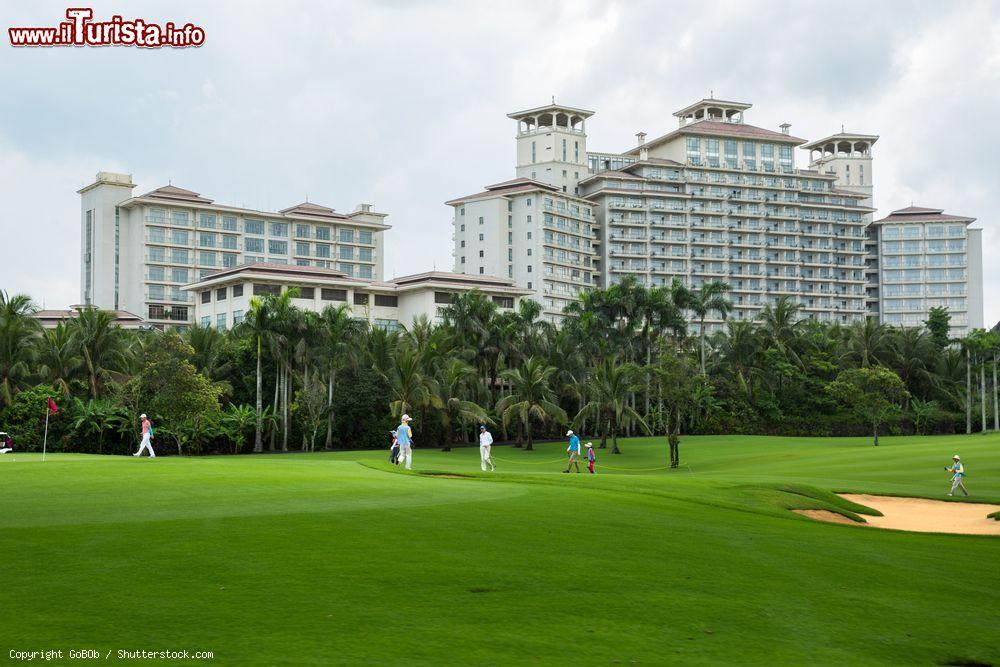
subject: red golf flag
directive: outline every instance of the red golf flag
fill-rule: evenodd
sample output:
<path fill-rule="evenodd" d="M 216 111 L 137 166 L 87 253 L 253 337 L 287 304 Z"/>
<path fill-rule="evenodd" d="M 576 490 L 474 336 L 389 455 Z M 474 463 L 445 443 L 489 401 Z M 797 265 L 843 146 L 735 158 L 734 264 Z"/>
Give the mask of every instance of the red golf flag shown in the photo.
<path fill-rule="evenodd" d="M 59 412 L 59 408 L 52 398 L 48 398 L 48 409 L 51 414 L 55 414 Z"/>

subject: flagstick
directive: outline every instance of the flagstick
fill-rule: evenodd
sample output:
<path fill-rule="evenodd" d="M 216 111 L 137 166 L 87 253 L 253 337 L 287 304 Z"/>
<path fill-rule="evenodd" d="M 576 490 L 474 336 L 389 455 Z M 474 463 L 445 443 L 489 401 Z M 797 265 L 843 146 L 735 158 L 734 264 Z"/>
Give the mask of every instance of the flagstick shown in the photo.
<path fill-rule="evenodd" d="M 43 441 L 43 454 L 42 461 L 45 462 L 47 443 L 47 434 L 49 418 L 49 408 L 47 403 L 46 405 L 46 410 L 45 431 Z"/>

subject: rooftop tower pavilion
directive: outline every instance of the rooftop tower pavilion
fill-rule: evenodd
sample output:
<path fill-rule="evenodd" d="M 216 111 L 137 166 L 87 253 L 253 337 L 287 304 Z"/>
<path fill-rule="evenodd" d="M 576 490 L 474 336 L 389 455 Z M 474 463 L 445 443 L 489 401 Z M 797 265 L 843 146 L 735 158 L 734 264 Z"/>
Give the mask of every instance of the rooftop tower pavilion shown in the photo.
<path fill-rule="evenodd" d="M 809 168 L 837 176 L 836 187 L 867 195 L 862 204 L 873 209 L 873 161 L 872 148 L 879 138 L 875 135 L 845 132 L 841 132 L 816 141 L 805 144 L 802 148 L 809 151 Z M 866 225 L 866 300 L 868 315 L 882 318 L 882 305 L 879 287 L 878 240 L 878 228 L 871 225 L 873 215 L 869 212 L 864 218 Z"/>
<path fill-rule="evenodd" d="M 577 182 L 587 175 L 586 120 L 595 112 L 558 104 L 548 105 L 511 113 L 506 116 L 517 121 L 516 151 L 516 176 L 555 186 L 559 191 L 570 194 L 578 194 Z"/>

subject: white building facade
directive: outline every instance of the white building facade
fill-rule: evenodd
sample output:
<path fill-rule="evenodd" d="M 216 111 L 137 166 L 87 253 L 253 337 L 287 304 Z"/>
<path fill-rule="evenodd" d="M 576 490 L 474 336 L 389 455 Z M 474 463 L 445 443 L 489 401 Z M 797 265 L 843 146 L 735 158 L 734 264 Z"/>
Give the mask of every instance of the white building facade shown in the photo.
<path fill-rule="evenodd" d="M 193 296 L 193 321 L 202 326 L 226 329 L 241 323 L 250 309 L 251 299 L 269 294 L 278 295 L 294 287 L 298 291 L 291 301 L 299 308 L 320 312 L 328 306 L 348 305 L 353 318 L 368 322 L 371 326 L 391 330 L 410 327 L 415 319 L 424 318 L 431 322 L 440 323 L 442 311 L 456 295 L 479 289 L 501 312 L 514 310 L 528 291 L 514 287 L 512 281 L 488 276 L 466 276 L 443 272 L 430 272 L 397 278 L 387 282 L 362 280 L 350 277 L 335 269 L 267 263 L 255 263 L 219 270 L 183 288 Z"/>
<path fill-rule="evenodd" d="M 137 314 L 153 326 L 185 326 L 195 321 L 193 296 L 183 287 L 220 270 L 248 263 L 268 263 L 336 269 L 345 275 L 379 282 L 383 277 L 383 232 L 391 227 L 384 222 L 386 214 L 375 212 L 366 203 L 347 215 L 317 204 L 305 203 L 276 212 L 265 212 L 219 204 L 193 191 L 167 185 L 140 196 L 132 196 L 133 183 L 130 175 L 100 172 L 93 183 L 81 189 L 81 303 L 110 310 L 125 310 Z"/>
<path fill-rule="evenodd" d="M 873 222 L 871 230 L 877 268 L 878 306 L 882 323 L 910 327 L 923 326 L 932 307 L 945 307 L 951 316 L 951 336 L 964 337 L 974 329 L 984 327 L 983 301 L 982 229 L 969 227 L 976 218 L 946 214 L 942 209 L 909 206 Z"/>

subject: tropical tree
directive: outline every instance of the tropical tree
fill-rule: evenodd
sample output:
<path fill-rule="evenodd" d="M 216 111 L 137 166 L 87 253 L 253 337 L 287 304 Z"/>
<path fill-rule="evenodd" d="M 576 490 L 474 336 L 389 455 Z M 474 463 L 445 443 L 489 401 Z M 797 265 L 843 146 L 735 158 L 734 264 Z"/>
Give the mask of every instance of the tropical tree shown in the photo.
<path fill-rule="evenodd" d="M 115 321 L 113 313 L 91 307 L 82 307 L 77 309 L 77 315 L 70 320 L 70 329 L 83 359 L 83 368 L 88 384 L 90 397 L 96 399 L 99 395 L 101 387 L 114 377 L 115 372 L 125 371 L 129 364 L 126 353 L 125 336 Z"/>
<path fill-rule="evenodd" d="M 444 451 L 450 451 L 452 444 L 457 440 L 458 426 L 469 423 L 490 424 L 494 423 L 482 406 L 468 398 L 473 392 L 474 383 L 477 377 L 475 369 L 459 359 L 450 358 L 441 370 L 439 379 L 435 384 L 438 401 L 441 406 L 440 417 L 446 433 L 446 440 Z"/>
<path fill-rule="evenodd" d="M 38 310 L 27 295 L 20 294 L 11 296 L 0 289 L 0 407 L 10 404 L 14 394 L 19 390 L 27 386 L 36 353 L 34 341 L 41 327 L 33 315 Z"/>
<path fill-rule="evenodd" d="M 716 311 L 722 319 L 726 319 L 732 308 L 732 303 L 725 298 L 725 294 L 730 290 L 730 284 L 720 281 L 710 281 L 702 284 L 699 290 L 693 293 L 687 306 L 697 317 L 699 322 L 699 336 L 701 368 L 702 375 L 706 374 L 706 350 L 705 319 L 710 312 Z"/>
<path fill-rule="evenodd" d="M 946 307 L 940 306 L 929 308 L 927 319 L 925 325 L 932 342 L 940 349 L 947 347 L 950 341 L 950 321 L 951 317 Z"/>
<path fill-rule="evenodd" d="M 843 371 L 827 387 L 827 391 L 848 408 L 860 419 L 871 426 L 874 438 L 874 445 L 878 447 L 878 428 L 893 416 L 901 412 L 900 405 L 909 395 L 903 382 L 895 372 L 882 366 L 864 366 Z"/>
<path fill-rule="evenodd" d="M 639 379 L 641 372 L 639 368 L 633 364 L 623 364 L 615 357 L 609 357 L 599 365 L 589 379 L 589 399 L 573 420 L 578 423 L 587 417 L 597 423 L 601 434 L 601 448 L 605 448 L 608 435 L 611 439 L 613 455 L 621 453 L 618 443 L 618 437 L 622 426 L 633 423 L 639 425 L 646 433 L 650 430 L 645 420 L 627 401 L 627 397 L 642 386 Z"/>
<path fill-rule="evenodd" d="M 39 365 L 39 373 L 44 380 L 50 383 L 59 390 L 65 400 L 71 397 L 71 383 L 78 378 L 82 364 L 82 358 L 79 352 L 79 347 L 70 327 L 63 322 L 59 322 L 54 328 L 44 330 L 42 335 L 39 339 L 38 361 Z"/>
<path fill-rule="evenodd" d="M 70 426 L 76 436 L 85 438 L 95 436 L 98 442 L 97 453 L 103 453 L 104 438 L 107 431 L 120 432 L 120 426 L 130 423 L 122 407 L 109 399 L 94 399 L 90 398 L 85 401 L 74 397 L 70 411 L 71 417 Z"/>
<path fill-rule="evenodd" d="M 250 405 L 230 403 L 224 411 L 220 413 L 219 420 L 221 429 L 232 445 L 234 454 L 239 453 L 246 441 L 248 432 L 256 426 L 257 416 L 255 409 Z"/>
<path fill-rule="evenodd" d="M 497 413 L 501 415 L 505 426 L 516 420 L 523 427 L 526 438 L 526 450 L 531 451 L 533 447 L 533 423 L 545 424 L 551 422 L 562 424 L 569 422 L 566 412 L 557 404 L 555 394 L 551 386 L 551 380 L 556 371 L 554 367 L 547 365 L 543 359 L 536 357 L 528 357 L 520 367 L 503 371 L 500 376 L 510 386 L 510 393 L 499 400 L 496 405 Z"/>

